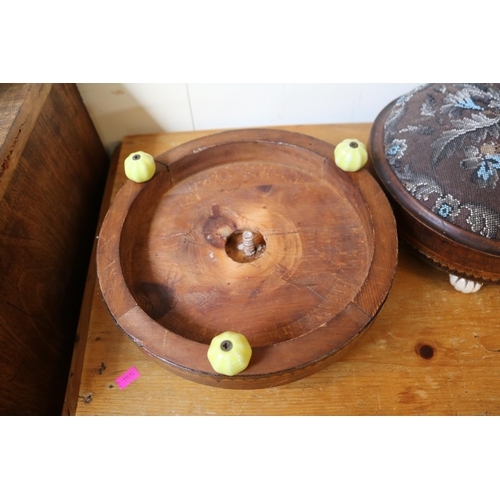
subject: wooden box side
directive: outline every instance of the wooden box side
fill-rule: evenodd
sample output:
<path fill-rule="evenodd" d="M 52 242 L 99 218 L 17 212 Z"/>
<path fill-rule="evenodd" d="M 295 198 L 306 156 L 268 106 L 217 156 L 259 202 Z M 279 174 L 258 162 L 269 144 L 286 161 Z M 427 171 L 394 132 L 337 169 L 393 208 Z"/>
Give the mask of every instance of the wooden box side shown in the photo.
<path fill-rule="evenodd" d="M 6 130 L 2 161 L 8 156 L 9 175 L 0 199 L 0 257 L 0 357 L 3 369 L 0 373 L 0 415 L 58 415 L 61 411 L 94 232 L 109 160 L 75 85 L 71 84 L 37 85 L 19 87 L 26 97 L 12 116 L 11 131 Z M 1 93 L 0 97 L 10 98 L 8 93 Z"/>

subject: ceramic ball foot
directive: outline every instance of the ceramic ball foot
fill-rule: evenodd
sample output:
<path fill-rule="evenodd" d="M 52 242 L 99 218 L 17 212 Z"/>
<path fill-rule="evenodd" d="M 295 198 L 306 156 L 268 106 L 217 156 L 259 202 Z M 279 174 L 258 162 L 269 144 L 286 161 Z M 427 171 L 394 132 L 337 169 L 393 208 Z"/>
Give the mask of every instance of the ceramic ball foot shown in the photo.
<path fill-rule="evenodd" d="M 473 293 L 477 292 L 483 285 L 477 282 L 463 278 L 458 277 L 454 275 L 450 274 L 449 279 L 451 284 L 456 290 L 466 294 Z"/>

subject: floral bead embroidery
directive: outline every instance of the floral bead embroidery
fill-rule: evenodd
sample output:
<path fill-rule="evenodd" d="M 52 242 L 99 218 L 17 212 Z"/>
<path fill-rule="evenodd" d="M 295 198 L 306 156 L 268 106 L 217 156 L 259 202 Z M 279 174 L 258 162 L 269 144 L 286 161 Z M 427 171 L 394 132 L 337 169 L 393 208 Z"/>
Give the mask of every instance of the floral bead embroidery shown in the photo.
<path fill-rule="evenodd" d="M 405 150 L 406 151 L 407 147 L 406 140 L 394 139 L 390 145 L 386 149 L 386 155 L 388 162 L 392 165 L 394 165 L 396 160 L 400 160 L 404 155 Z"/>
<path fill-rule="evenodd" d="M 432 210 L 443 218 L 453 221 L 460 213 L 460 201 L 455 198 L 449 194 L 448 194 L 443 197 L 438 198 Z"/>
<path fill-rule="evenodd" d="M 498 170 L 500 170 L 500 155 L 496 154 L 490 154 L 495 152 L 495 145 L 482 145 L 484 146 L 480 149 L 486 153 L 482 153 L 476 146 L 469 146 L 464 149 L 465 159 L 460 162 L 460 166 L 467 170 L 474 170 L 471 176 L 471 181 L 481 188 L 488 188 L 492 189 L 496 187 L 499 177 Z"/>
<path fill-rule="evenodd" d="M 495 194 L 500 187 L 500 84 L 476 84 L 464 83 L 460 84 L 423 85 L 401 97 L 395 102 L 384 123 L 383 134 L 386 160 L 409 193 L 442 218 L 488 238 L 500 238 L 500 212 L 495 199 L 500 199 L 500 193 Z M 464 175 L 456 171 L 456 180 L 453 168 L 470 172 L 469 186 L 463 185 Z M 480 190 L 486 190 L 485 196 L 481 196 Z M 411 122 L 406 115 L 412 115 Z"/>

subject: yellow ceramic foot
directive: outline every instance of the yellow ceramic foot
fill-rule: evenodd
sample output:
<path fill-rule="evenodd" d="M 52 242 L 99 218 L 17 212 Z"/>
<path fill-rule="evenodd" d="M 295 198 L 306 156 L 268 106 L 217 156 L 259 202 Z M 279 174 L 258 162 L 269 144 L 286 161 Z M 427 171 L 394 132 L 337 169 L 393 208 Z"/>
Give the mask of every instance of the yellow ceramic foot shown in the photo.
<path fill-rule="evenodd" d="M 149 154 L 142 151 L 138 151 L 130 154 L 126 159 L 124 163 L 125 175 L 131 180 L 138 183 L 149 181 L 154 176 L 156 169 L 154 158 Z"/>
<path fill-rule="evenodd" d="M 232 376 L 237 374 L 246 369 L 250 361 L 252 354 L 252 349 L 248 341 L 244 335 L 235 332 L 227 331 L 213 338 L 208 351 L 207 356 L 214 370 L 218 373 L 225 375 Z"/>
<path fill-rule="evenodd" d="M 340 169 L 349 172 L 354 172 L 359 170 L 367 163 L 368 157 L 366 146 L 360 141 L 356 139 L 345 139 L 335 147 L 334 154 L 335 162 Z"/>

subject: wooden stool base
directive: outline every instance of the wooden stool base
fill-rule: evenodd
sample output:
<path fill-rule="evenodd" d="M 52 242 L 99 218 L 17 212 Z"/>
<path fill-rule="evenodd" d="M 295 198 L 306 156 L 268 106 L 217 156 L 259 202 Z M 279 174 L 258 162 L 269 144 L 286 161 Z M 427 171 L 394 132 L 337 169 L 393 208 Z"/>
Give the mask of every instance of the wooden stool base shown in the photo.
<path fill-rule="evenodd" d="M 332 162 L 333 146 L 308 136 L 275 130 L 249 130 L 223 133 L 193 141 L 157 157 L 157 174 L 147 184 L 126 183 L 116 198 L 102 226 L 98 249 L 98 276 L 103 296 L 116 322 L 137 345 L 165 367 L 186 378 L 209 385 L 242 389 L 274 386 L 301 378 L 324 367 L 373 322 L 389 291 L 396 267 L 397 247 L 395 224 L 387 199 L 367 170 L 347 175 Z M 225 377 L 214 372 L 205 356 L 212 337 L 228 330 L 243 333 L 254 348 L 249 368 L 235 377 Z M 242 238 L 251 232 L 254 248 L 249 251 Z"/>

